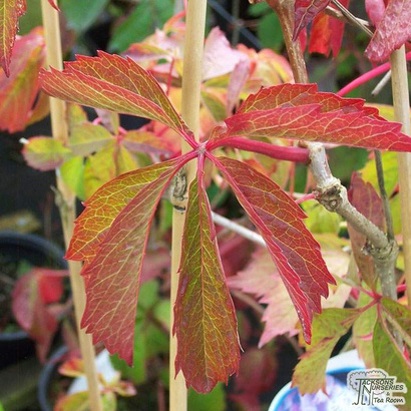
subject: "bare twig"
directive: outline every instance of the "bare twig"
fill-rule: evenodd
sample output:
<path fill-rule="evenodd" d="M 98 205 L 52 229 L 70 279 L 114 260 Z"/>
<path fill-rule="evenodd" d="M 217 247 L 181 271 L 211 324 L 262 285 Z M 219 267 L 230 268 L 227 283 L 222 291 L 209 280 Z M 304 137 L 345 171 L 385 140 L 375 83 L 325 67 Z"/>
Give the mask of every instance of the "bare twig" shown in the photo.
<path fill-rule="evenodd" d="M 332 2 L 338 9 L 344 17 L 346 21 L 353 25 L 357 27 L 364 32 L 370 37 L 372 37 L 373 33 L 372 32 L 368 27 L 369 26 L 365 25 L 363 20 L 359 19 L 356 17 L 337 0 L 332 0 Z"/>

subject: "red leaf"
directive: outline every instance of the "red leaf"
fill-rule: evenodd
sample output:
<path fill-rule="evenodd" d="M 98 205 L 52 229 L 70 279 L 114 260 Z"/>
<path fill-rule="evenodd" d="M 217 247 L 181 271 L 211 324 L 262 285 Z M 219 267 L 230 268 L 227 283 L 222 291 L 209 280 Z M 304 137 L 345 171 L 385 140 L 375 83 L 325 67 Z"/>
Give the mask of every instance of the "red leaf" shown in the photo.
<path fill-rule="evenodd" d="M 226 120 L 227 129 L 219 138 L 238 136 L 242 135 L 253 138 L 259 138 L 263 137 L 276 138 L 281 137 L 286 138 L 335 143 L 368 148 L 399 151 L 411 151 L 411 139 L 400 131 L 401 127 L 399 123 L 388 122 L 377 115 L 378 111 L 372 108 L 364 107 L 363 99 L 344 99 L 332 93 L 324 92 L 317 92 L 317 85 L 295 84 L 284 84 L 262 89 L 257 93 L 248 97 L 236 114 Z"/>
<path fill-rule="evenodd" d="M 7 130 L 11 133 L 23 130 L 32 113 L 32 110 L 39 90 L 38 73 L 44 62 L 44 41 L 43 37 L 38 30 L 34 30 L 30 34 L 18 38 L 14 47 L 14 55 L 11 64 L 7 66 L 10 70 L 11 75 L 8 78 L 4 72 L 0 72 L 0 129 Z"/>
<path fill-rule="evenodd" d="M 382 201 L 373 187 L 370 183 L 365 183 L 357 173 L 353 173 L 350 188 L 348 192 L 349 200 L 356 209 L 378 227 L 383 230 L 385 223 Z M 354 257 L 363 280 L 367 283 L 370 288 L 375 289 L 376 284 L 376 280 L 374 269 L 374 262 L 372 257 L 364 253 L 363 249 L 366 244 L 366 236 L 358 232 L 348 223 L 348 231 L 350 236 Z"/>
<path fill-rule="evenodd" d="M 176 372 L 182 371 L 189 386 L 202 393 L 210 392 L 219 380 L 227 383 L 228 377 L 238 371 L 240 357 L 235 310 L 226 284 L 211 218 L 211 211 L 204 187 L 194 180 L 190 187 L 188 208 L 186 215 L 182 248 L 183 252 L 179 270 L 180 274 L 177 298 L 175 306 L 175 321 L 173 331 L 176 335 L 178 340 L 176 362 Z"/>
<path fill-rule="evenodd" d="M 302 221 L 305 215 L 295 202 L 278 186 L 268 178 L 242 162 L 223 157 L 213 160 L 232 188 L 239 201 L 265 240 L 269 251 L 276 265 L 293 302 L 303 327 L 304 335 L 307 342 L 311 340 L 311 324 L 313 313 L 321 311 L 321 296 L 328 297 L 328 283 L 334 283 L 334 279 L 330 274 L 322 258 L 318 244 L 306 228 Z"/>
<path fill-rule="evenodd" d="M 58 11 L 60 11 L 60 10 L 57 4 L 54 0 L 48 0 L 49 4 Z"/>
<path fill-rule="evenodd" d="M 337 56 L 341 47 L 344 30 L 344 22 L 337 19 L 324 13 L 320 13 L 315 18 L 311 29 L 309 47 L 309 52 L 314 54 L 314 52 L 323 54 L 328 56 L 331 50 L 333 55 Z M 341 4 L 346 7 L 348 6 L 349 0 L 341 0 Z"/>
<path fill-rule="evenodd" d="M 378 24 L 370 43 L 365 51 L 365 55 L 372 61 L 383 61 L 389 58 L 390 54 L 411 39 L 411 26 L 410 22 L 411 18 L 411 4 L 410 0 L 390 0 L 383 16 Z"/>
<path fill-rule="evenodd" d="M 66 255 L 68 259 L 88 262 L 95 257 L 100 245 L 105 239 L 109 230 L 118 214 L 123 210 L 133 197 L 137 195 L 150 184 L 161 176 L 178 165 L 178 160 L 170 160 L 161 163 L 124 174 L 102 186 L 92 197 L 85 202 L 85 209 L 75 223 L 74 233 Z"/>
<path fill-rule="evenodd" d="M 294 5 L 295 13 L 295 21 L 294 32 L 293 36 L 294 40 L 297 38 L 301 30 L 307 26 L 319 13 L 327 7 L 331 0 L 296 0 Z"/>
<path fill-rule="evenodd" d="M 44 274 L 43 269 L 34 268 L 30 273 L 21 277 L 17 282 L 13 291 L 13 297 L 12 308 L 14 316 L 21 327 L 36 341 L 37 351 L 39 358 L 44 361 L 51 344 L 52 338 L 58 327 L 58 323 L 56 319 L 47 308 L 45 300 L 44 302 L 41 288 L 42 278 Z"/>
<path fill-rule="evenodd" d="M 63 278 L 68 276 L 68 270 L 62 270 L 48 269 L 42 268 L 39 272 L 39 290 L 42 301 L 46 304 L 52 303 L 56 303 L 60 301 L 63 295 L 64 288 L 63 287 Z"/>
<path fill-rule="evenodd" d="M 141 276 L 142 262 L 146 247 L 151 225 L 158 201 L 179 165 L 177 159 L 165 162 L 124 174 L 106 184 L 94 194 L 86 204 L 86 209 L 77 221 L 73 238 L 68 253 L 68 258 L 86 261 L 81 274 L 85 277 L 87 299 L 85 311 L 82 320 L 82 326 L 92 335 L 95 343 L 102 341 L 110 353 L 116 352 L 130 364 L 132 363 L 134 330 L 138 294 Z"/>
<path fill-rule="evenodd" d="M 18 18 L 26 12 L 26 0 L 1 0 L 0 3 L 0 55 L 0 63 L 7 77 L 10 75 L 10 64 L 13 47 L 18 28 Z"/>
<path fill-rule="evenodd" d="M 382 19 L 385 11 L 385 7 L 384 0 L 365 0 L 365 8 L 370 20 L 374 26 L 377 26 L 378 24 Z"/>
<path fill-rule="evenodd" d="M 143 117 L 161 122 L 167 125 L 182 135 L 190 134 L 189 130 L 168 99 L 161 87 L 151 75 L 131 59 L 100 52 L 98 57 L 77 56 L 77 61 L 65 63 L 65 69 L 61 72 L 54 69 L 47 71 L 43 70 L 40 74 L 43 89 L 52 96 L 80 104 Z"/>
<path fill-rule="evenodd" d="M 223 75 L 232 72 L 237 64 L 248 60 L 248 57 L 243 53 L 230 47 L 229 43 L 223 32 L 218 27 L 214 27 L 210 32 L 205 43 L 203 69 L 203 79 L 205 80 Z"/>
<path fill-rule="evenodd" d="M 277 336 L 287 334 L 291 336 L 296 335 L 299 330 L 297 329 L 298 317 L 286 288 L 278 273 L 270 255 L 265 248 L 259 248 L 253 255 L 252 261 L 246 268 L 227 280 L 230 288 L 238 289 L 249 294 L 253 294 L 258 300 L 258 302 L 266 307 L 263 314 L 262 321 L 266 323 L 264 330 L 259 342 L 259 347 L 261 347 Z"/>

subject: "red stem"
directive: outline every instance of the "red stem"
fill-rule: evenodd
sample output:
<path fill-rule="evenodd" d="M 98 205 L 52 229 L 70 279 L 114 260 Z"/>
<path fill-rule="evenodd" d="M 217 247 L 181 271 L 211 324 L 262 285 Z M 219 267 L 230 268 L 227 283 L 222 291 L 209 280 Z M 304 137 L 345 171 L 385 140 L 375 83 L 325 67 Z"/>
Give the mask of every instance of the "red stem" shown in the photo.
<path fill-rule="evenodd" d="M 224 146 L 245 150 L 262 154 L 276 159 L 302 163 L 309 163 L 309 153 L 307 149 L 298 147 L 291 147 L 279 146 L 255 140 L 246 139 L 241 137 L 231 137 L 218 140 L 212 140 L 206 143 L 206 147 L 209 152 L 219 147 Z"/>
<path fill-rule="evenodd" d="M 354 80 L 340 90 L 336 94 L 340 96 L 343 96 L 350 92 L 356 88 L 383 73 L 387 72 L 391 66 L 390 62 L 387 62 L 365 73 Z M 411 60 L 411 52 L 406 53 L 406 61 Z"/>

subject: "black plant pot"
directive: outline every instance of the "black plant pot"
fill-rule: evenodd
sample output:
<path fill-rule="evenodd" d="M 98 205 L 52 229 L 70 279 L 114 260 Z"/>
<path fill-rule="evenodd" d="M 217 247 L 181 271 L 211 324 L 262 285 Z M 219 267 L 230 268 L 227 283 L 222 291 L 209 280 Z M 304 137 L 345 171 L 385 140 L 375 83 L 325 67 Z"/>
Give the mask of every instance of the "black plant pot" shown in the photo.
<path fill-rule="evenodd" d="M 61 362 L 64 358 L 68 351 L 68 349 L 66 346 L 62 346 L 55 351 L 50 358 L 47 363 L 43 368 L 40 375 L 38 382 L 37 395 L 38 401 L 41 411 L 52 411 L 53 407 L 51 398 L 52 396 L 52 384 L 54 380 L 58 377 L 58 368 Z"/>
<path fill-rule="evenodd" d="M 25 261 L 33 266 L 63 269 L 67 269 L 67 263 L 64 258 L 64 254 L 62 250 L 50 242 L 36 235 L 28 234 L 24 234 L 8 231 L 0 231 L 0 272 L 11 270 L 21 261 Z M 0 333 L 0 369 L 4 368 L 30 356 L 34 355 L 35 351 L 35 344 L 24 331 L 20 330 L 15 332 Z"/>

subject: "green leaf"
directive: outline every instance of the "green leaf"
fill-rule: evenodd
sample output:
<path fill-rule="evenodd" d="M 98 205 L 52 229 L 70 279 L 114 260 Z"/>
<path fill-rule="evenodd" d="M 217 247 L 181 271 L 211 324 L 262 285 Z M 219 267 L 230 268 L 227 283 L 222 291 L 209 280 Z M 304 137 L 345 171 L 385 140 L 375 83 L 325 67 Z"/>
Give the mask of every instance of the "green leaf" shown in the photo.
<path fill-rule="evenodd" d="M 191 133 L 154 77 L 131 59 L 99 52 L 97 57 L 78 56 L 76 62 L 67 62 L 63 71 L 59 71 L 52 68 L 50 71 L 43 70 L 40 74 L 43 89 L 50 95 L 72 102 L 84 105 L 147 118 L 158 121 L 170 127 L 183 136 Z"/>
<path fill-rule="evenodd" d="M 183 160 L 179 158 L 123 174 L 100 188 L 86 203 L 86 209 L 76 221 L 73 237 L 66 258 L 85 261 L 82 271 L 86 284 L 87 302 L 81 325 L 92 335 L 95 343 L 102 341 L 110 353 L 116 352 L 130 365 L 132 361 L 133 351 L 134 327 L 143 258 L 155 211 L 162 194 Z"/>
<path fill-rule="evenodd" d="M 322 389 L 325 393 L 325 374 L 327 363 L 336 344 L 341 337 L 347 333 L 360 314 L 360 310 L 352 309 L 345 309 L 332 308 L 324 310 L 321 314 L 315 316 L 313 322 L 313 337 L 311 345 L 307 346 L 307 351 L 302 356 L 294 371 L 292 382 L 293 386 L 297 386 L 301 394 L 314 393 Z"/>
<path fill-rule="evenodd" d="M 113 32 L 109 45 L 109 50 L 121 52 L 126 50 L 132 43 L 144 40 L 147 37 L 154 32 L 156 28 L 161 27 L 173 15 L 174 3 L 172 0 L 141 0 L 135 7 L 133 11 L 122 24 L 118 25 Z"/>
<path fill-rule="evenodd" d="M 198 411 L 226 411 L 226 397 L 223 384 L 219 383 L 210 393 L 206 394 L 197 394 L 194 390 L 190 389 L 188 393 L 188 409 Z"/>
<path fill-rule="evenodd" d="M 307 229 L 302 221 L 305 215 L 295 201 L 270 179 L 246 164 L 235 160 L 223 157 L 213 158 L 214 163 L 218 167 L 233 190 L 238 200 L 260 232 L 275 263 L 296 309 L 303 328 L 305 338 L 308 343 L 311 338 L 311 322 L 313 313 L 321 311 L 321 296 L 328 297 L 328 284 L 336 283 L 328 270 L 320 252 L 320 246 Z"/>
<path fill-rule="evenodd" d="M 337 214 L 329 211 L 315 200 L 310 200 L 304 202 L 302 206 L 307 216 L 305 223 L 308 229 L 313 233 L 331 233 L 338 234 L 340 227 L 341 217 Z"/>
<path fill-rule="evenodd" d="M 77 156 L 70 159 L 66 161 L 61 165 L 60 170 L 61 176 L 63 180 L 67 185 L 76 195 L 80 200 L 84 201 L 86 198 L 84 183 L 84 161 L 82 157 Z"/>
<path fill-rule="evenodd" d="M 382 152 L 382 158 L 384 174 L 384 178 L 385 188 L 389 198 L 393 193 L 398 184 L 398 160 L 396 152 Z M 361 171 L 362 178 L 367 182 L 371 183 L 375 190 L 379 190 L 378 180 L 374 158 L 373 160 L 368 161 L 364 168 Z"/>
<path fill-rule="evenodd" d="M 375 361 L 374 357 L 372 336 L 377 318 L 377 306 L 373 305 L 361 314 L 353 326 L 353 339 L 359 355 L 364 362 L 367 368 L 375 368 Z M 365 293 L 361 292 L 358 299 L 357 307 L 360 308 L 365 306 L 371 302 L 372 298 Z"/>
<path fill-rule="evenodd" d="M 122 146 L 119 147 L 113 138 L 112 142 L 108 144 L 101 150 L 92 156 L 89 156 L 86 160 L 84 172 L 84 182 L 86 198 L 90 197 L 94 192 L 104 184 L 123 173 L 130 171 L 137 168 L 137 163 L 130 153 Z"/>
<path fill-rule="evenodd" d="M 102 126 L 88 123 L 76 126 L 71 129 L 69 143 L 69 145 L 74 155 L 81 156 L 87 156 L 101 149 L 110 142 L 114 140 L 114 138 L 107 129 Z"/>
<path fill-rule="evenodd" d="M 60 166 L 71 153 L 69 149 L 63 146 L 61 142 L 49 137 L 35 137 L 30 139 L 23 149 L 22 153 L 28 165 L 38 170 L 45 171 L 53 170 Z"/>
<path fill-rule="evenodd" d="M 229 376 L 237 372 L 240 358 L 239 343 L 235 311 L 225 279 L 216 239 L 216 234 L 212 223 L 210 206 L 201 180 L 200 185 L 196 179 L 190 184 L 188 206 L 186 213 L 182 247 L 183 252 L 180 263 L 178 292 L 174 309 L 175 313 L 175 321 L 172 329 L 177 338 L 176 372 L 182 371 L 186 380 L 187 386 L 192 387 L 198 392 L 205 393 L 210 392 L 219 381 L 227 383 Z"/>
<path fill-rule="evenodd" d="M 410 309 L 404 306 L 397 302 L 387 298 L 383 298 L 381 301 L 385 314 L 388 318 L 389 322 L 394 326 L 395 324 L 395 329 L 404 339 L 411 348 L 411 313 Z"/>
<path fill-rule="evenodd" d="M 201 95 L 202 101 L 207 108 L 210 112 L 216 122 L 222 121 L 227 117 L 227 113 L 226 106 L 220 95 L 218 93 L 214 93 L 209 90 L 202 90 Z"/>
<path fill-rule="evenodd" d="M 64 13 L 69 28 L 73 29 L 77 32 L 83 32 L 92 25 L 103 11 L 107 4 L 108 4 L 109 0 L 74 1 L 72 0 L 60 0 L 59 5 Z"/>
<path fill-rule="evenodd" d="M 387 329 L 386 325 L 380 321 L 377 321 L 375 325 L 373 339 L 373 344 L 376 367 L 380 368 L 387 372 L 391 376 L 397 377 L 397 383 L 404 383 L 408 389 L 406 393 L 397 394 L 405 398 L 406 405 L 400 409 L 408 410 L 411 403 L 411 391 L 409 387 L 411 387 L 411 368 L 409 363 L 405 360 L 403 355 Z"/>
<path fill-rule="evenodd" d="M 91 409 L 89 405 L 89 394 L 87 391 L 83 391 L 68 395 L 67 395 L 58 400 L 59 401 L 55 404 L 54 411 L 90 411 Z M 117 406 L 116 397 L 113 392 L 108 391 L 102 394 L 102 405 L 103 411 L 115 411 Z"/>

